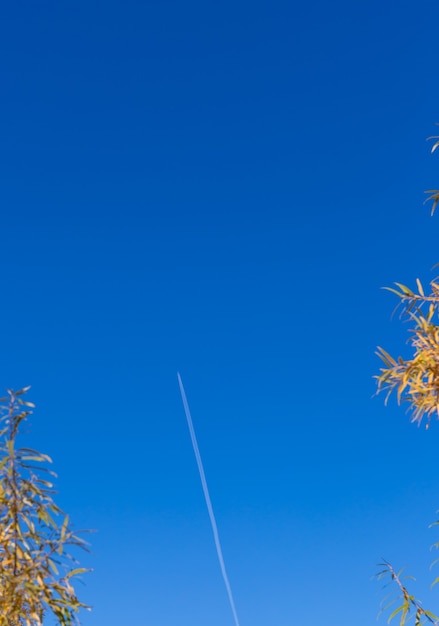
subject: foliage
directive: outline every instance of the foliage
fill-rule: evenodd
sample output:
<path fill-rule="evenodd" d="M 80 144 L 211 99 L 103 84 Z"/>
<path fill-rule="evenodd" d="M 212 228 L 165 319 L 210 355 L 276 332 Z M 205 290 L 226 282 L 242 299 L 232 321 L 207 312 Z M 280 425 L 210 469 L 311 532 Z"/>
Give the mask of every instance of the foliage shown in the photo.
<path fill-rule="evenodd" d="M 397 288 L 388 288 L 399 297 L 403 313 L 413 325 L 409 341 L 414 353 L 413 359 L 405 360 L 400 357 L 396 360 L 380 347 L 377 353 L 384 363 L 385 367 L 381 368 L 380 375 L 376 377 L 378 382 L 378 393 L 387 390 L 386 402 L 392 391 L 396 391 L 399 403 L 403 399 L 409 402 L 409 408 L 412 412 L 412 420 L 419 423 L 426 417 L 428 427 L 431 418 L 435 413 L 439 418 L 439 325 L 433 321 L 438 319 L 439 309 L 439 284 L 436 279 L 430 283 L 430 291 L 426 294 L 421 283 L 418 278 L 417 283 L 417 294 L 401 283 L 395 283 Z"/>
<path fill-rule="evenodd" d="M 8 397 L 0 398 L 0 556 L 1 560 L 0 583 L 0 626 L 41 626 L 45 612 L 52 613 L 60 626 L 69 626 L 76 621 L 76 614 L 80 608 L 88 608 L 78 600 L 72 585 L 72 578 L 88 570 L 77 567 L 77 561 L 66 551 L 67 546 L 77 546 L 87 549 L 84 540 L 73 533 L 69 525 L 69 519 L 54 502 L 52 477 L 57 476 L 46 465 L 52 462 L 49 456 L 28 448 L 17 448 L 17 437 L 20 429 L 31 412 L 33 404 L 24 400 L 26 388 L 16 392 L 8 390 Z"/>
<path fill-rule="evenodd" d="M 427 190 L 426 193 L 430 194 L 426 201 L 431 201 L 432 203 L 432 207 L 431 214 L 433 215 L 439 201 L 439 190 Z M 429 137 L 429 140 L 436 140 L 431 150 L 432 154 L 436 151 L 439 146 L 439 137 L 437 136 L 436 136 Z"/>
<path fill-rule="evenodd" d="M 435 323 L 439 316 L 439 277 L 430 282 L 430 291 L 426 294 L 420 280 L 417 279 L 417 293 L 400 283 L 395 283 L 396 288 L 385 288 L 399 296 L 402 313 L 413 325 L 409 342 L 414 352 L 413 359 L 405 360 L 400 357 L 396 360 L 392 357 L 382 348 L 378 346 L 377 353 L 386 366 L 380 369 L 380 375 L 376 376 L 378 385 L 377 393 L 387 391 L 386 402 L 392 391 L 396 391 L 399 404 L 402 399 L 408 401 L 413 421 L 419 424 L 426 418 L 426 427 L 428 428 L 431 418 L 436 413 L 439 419 L 439 325 Z M 427 200 L 432 202 L 432 216 L 439 201 L 439 190 L 429 190 Z M 439 146 L 439 136 L 433 136 L 428 140 L 435 140 L 431 152 L 435 152 Z"/>
<path fill-rule="evenodd" d="M 393 610 L 388 619 L 389 624 L 398 614 L 400 617 L 400 626 L 404 626 L 409 619 L 414 615 L 415 617 L 415 626 L 429 623 L 439 626 L 439 618 L 429 611 L 424 609 L 418 600 L 408 592 L 406 586 L 402 583 L 401 572 L 396 572 L 390 563 L 385 561 L 379 565 L 385 568 L 377 574 L 379 579 L 390 577 L 390 581 L 396 584 L 397 598 L 393 592 L 385 597 L 382 603 L 382 613 L 390 608 L 394 603 L 398 599 L 402 601 L 397 608 Z"/>
<path fill-rule="evenodd" d="M 395 359 L 382 348 L 378 348 L 377 353 L 384 364 L 376 378 L 378 386 L 377 393 L 386 391 L 386 402 L 392 392 L 396 392 L 399 403 L 406 401 L 412 414 L 412 421 L 420 424 L 425 418 L 427 429 L 433 416 L 439 417 L 439 323 L 439 278 L 432 280 L 429 289 L 426 293 L 420 281 L 417 278 L 417 290 L 413 291 L 403 284 L 395 283 L 396 288 L 387 288 L 398 296 L 402 317 L 411 322 L 410 335 L 408 342 L 414 352 L 411 359 L 406 360 L 401 357 Z M 424 608 L 420 602 L 408 590 L 402 581 L 401 572 L 396 572 L 391 564 L 385 561 L 381 564 L 382 568 L 377 577 L 390 579 L 390 584 L 396 590 L 384 599 L 381 613 L 386 611 L 398 600 L 397 606 L 388 617 L 389 623 L 398 616 L 400 626 L 404 626 L 409 619 L 414 616 L 416 626 L 423 624 L 432 624 L 439 626 L 439 617 Z M 428 190 L 428 200 L 432 202 L 432 216 L 439 202 L 439 190 Z M 439 147 L 439 137 L 430 137 L 435 140 L 432 153 Z M 438 576 L 432 586 L 439 582 Z M 439 549 L 439 542 L 433 546 Z"/>

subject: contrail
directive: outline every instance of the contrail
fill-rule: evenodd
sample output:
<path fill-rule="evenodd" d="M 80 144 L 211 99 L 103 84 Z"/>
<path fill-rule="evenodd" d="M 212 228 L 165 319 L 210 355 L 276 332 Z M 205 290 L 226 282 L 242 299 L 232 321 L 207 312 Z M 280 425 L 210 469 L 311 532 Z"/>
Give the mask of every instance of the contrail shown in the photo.
<path fill-rule="evenodd" d="M 232 593 L 225 566 L 215 518 L 210 498 L 202 462 L 193 425 L 190 411 L 180 374 L 177 373 L 178 380 L 185 412 L 195 455 L 198 467 L 206 503 L 209 515 L 213 533 L 218 559 L 234 619 L 236 626 L 240 626 L 236 611 Z"/>

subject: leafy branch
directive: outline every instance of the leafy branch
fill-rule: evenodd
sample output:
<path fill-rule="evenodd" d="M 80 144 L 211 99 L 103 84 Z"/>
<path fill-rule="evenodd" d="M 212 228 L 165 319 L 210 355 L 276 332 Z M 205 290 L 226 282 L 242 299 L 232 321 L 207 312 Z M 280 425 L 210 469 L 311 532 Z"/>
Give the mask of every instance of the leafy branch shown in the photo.
<path fill-rule="evenodd" d="M 399 616 L 399 622 L 400 626 L 404 626 L 413 615 L 415 616 L 415 626 L 420 626 L 428 622 L 435 626 L 439 626 L 439 617 L 429 611 L 424 609 L 420 603 L 407 589 L 401 579 L 401 572 L 396 572 L 390 563 L 386 561 L 378 565 L 385 568 L 377 574 L 379 580 L 390 576 L 390 582 L 396 583 L 399 593 L 397 598 L 391 597 L 394 595 L 392 592 L 390 601 L 388 596 L 383 600 L 381 613 L 385 611 L 396 602 L 396 598 L 402 602 L 393 610 L 388 619 L 389 624 L 395 617 Z"/>
<path fill-rule="evenodd" d="M 396 359 L 381 347 L 377 347 L 377 353 L 384 365 L 377 376 L 377 393 L 386 392 L 385 404 L 392 392 L 396 393 L 398 402 L 407 401 L 412 415 L 412 421 L 420 424 L 425 417 L 427 429 L 433 416 L 439 417 L 439 323 L 439 278 L 430 282 L 430 289 L 426 293 L 420 280 L 417 278 L 417 292 L 400 283 L 395 283 L 395 287 L 386 288 L 400 298 L 397 308 L 401 309 L 401 314 L 411 325 L 408 342 L 413 352 L 412 358 L 406 360 L 401 357 Z M 404 626 L 411 617 L 415 616 L 415 626 L 428 623 L 439 626 L 439 618 L 431 612 L 424 609 L 419 601 L 408 590 L 401 578 L 401 572 L 396 572 L 390 563 L 384 561 L 381 565 L 384 569 L 378 573 L 378 578 L 390 578 L 390 583 L 396 586 L 398 605 L 391 613 L 388 619 L 389 624 L 394 618 L 399 617 L 400 626 Z M 432 202 L 432 216 L 439 202 L 439 190 L 429 190 L 427 200 Z M 383 601 L 381 613 L 390 608 L 396 602 L 394 591 Z M 439 136 L 428 138 L 435 141 L 431 150 L 433 154 L 439 147 Z M 433 582 L 432 587 L 439 582 L 438 576 Z M 433 547 L 439 548 L 439 541 Z M 431 525 L 438 525 L 439 521 Z M 439 561 L 438 558 L 432 565 Z"/>
<path fill-rule="evenodd" d="M 395 283 L 397 288 L 386 288 L 399 297 L 402 314 L 414 325 L 410 330 L 411 335 L 408 341 L 414 352 L 412 359 L 405 360 L 401 357 L 394 358 L 382 348 L 378 347 L 377 354 L 386 366 L 380 369 L 380 374 L 376 376 L 378 386 L 377 393 L 387 391 L 385 402 L 394 390 L 397 395 L 398 404 L 403 400 L 408 401 L 409 407 L 412 412 L 412 421 L 419 423 L 426 417 L 428 429 L 431 418 L 435 413 L 439 418 L 439 325 L 433 321 L 438 318 L 439 308 L 439 283 L 434 280 L 430 282 L 430 292 L 426 294 L 420 280 L 417 278 L 417 293 L 399 283 Z"/>
<path fill-rule="evenodd" d="M 76 621 L 76 613 L 82 608 L 90 608 L 78 600 L 72 582 L 73 578 L 88 570 L 78 567 L 78 563 L 68 550 L 68 545 L 88 550 L 86 542 L 69 527 L 69 519 L 54 502 L 53 478 L 57 475 L 47 467 L 52 462 L 49 456 L 28 448 L 17 448 L 17 439 L 20 428 L 32 412 L 33 404 L 23 399 L 28 387 L 16 392 L 9 390 L 7 397 L 0 399 L 0 557 L 1 561 L 0 584 L 0 626 L 42 626 L 44 613 L 51 612 L 61 626 L 70 626 Z"/>

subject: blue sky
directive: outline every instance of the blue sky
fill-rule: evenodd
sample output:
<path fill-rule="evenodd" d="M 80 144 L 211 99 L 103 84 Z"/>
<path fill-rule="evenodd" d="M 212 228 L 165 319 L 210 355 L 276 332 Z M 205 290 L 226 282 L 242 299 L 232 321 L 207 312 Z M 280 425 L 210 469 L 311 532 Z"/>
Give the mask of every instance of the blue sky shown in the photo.
<path fill-rule="evenodd" d="M 374 398 L 375 345 L 406 354 L 404 329 L 391 315 L 395 298 L 379 289 L 396 281 L 412 284 L 417 276 L 428 282 L 437 254 L 438 223 L 423 204 L 423 190 L 438 186 L 438 164 L 425 139 L 435 133 L 438 113 L 436 2 L 291 2 L 100 1 L 3 3 L 0 12 L 2 73 L 0 178 L 2 193 L 0 258 L 3 284 L 1 381 L 4 388 L 32 385 L 31 399 L 38 405 L 25 443 L 52 455 L 59 475 L 59 501 L 77 526 L 97 529 L 82 597 L 95 608 L 81 619 L 87 625 L 222 626 L 234 623 L 221 577 L 177 383 L 177 371 L 181 371 L 193 417 L 241 626 L 285 626 L 297 623 L 365 626 L 375 622 L 382 593 L 372 577 L 382 556 L 417 576 L 420 593 L 428 607 L 439 606 L 438 592 L 429 592 L 429 545 L 438 538 L 428 527 L 438 507 L 437 425 L 428 432 L 411 424 L 403 409 Z"/>

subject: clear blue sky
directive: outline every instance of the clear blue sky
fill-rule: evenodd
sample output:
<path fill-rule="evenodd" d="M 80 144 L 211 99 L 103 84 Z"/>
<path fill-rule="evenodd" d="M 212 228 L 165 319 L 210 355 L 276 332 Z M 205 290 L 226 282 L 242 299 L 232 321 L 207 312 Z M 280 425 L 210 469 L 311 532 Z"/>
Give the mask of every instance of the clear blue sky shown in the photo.
<path fill-rule="evenodd" d="M 377 343 L 394 352 L 405 351 L 402 326 L 390 317 L 395 300 L 380 288 L 396 280 L 410 284 L 433 277 L 430 269 L 438 260 L 439 217 L 430 218 L 422 191 L 439 185 L 439 164 L 425 141 L 439 120 L 437 24 L 439 9 L 436 1 L 229 1 L 50 1 L 5 3 L 0 8 L 1 116 L 1 386 L 14 388 L 30 384 L 37 410 L 25 442 L 52 455 L 59 478 L 59 500 L 77 527 L 96 528 L 90 574 L 81 594 L 95 609 L 82 617 L 84 626 L 233 626 L 177 385 L 177 369 L 181 372 L 195 423 L 241 626 L 289 626 L 293 624 L 365 626 L 376 622 L 381 586 L 370 579 L 381 556 L 419 576 L 419 587 L 428 607 L 439 607 L 438 591 L 429 593 L 429 545 L 439 538 L 427 526 L 438 508 L 437 425 L 428 432 L 411 425 L 404 410 L 373 397 Z"/>

